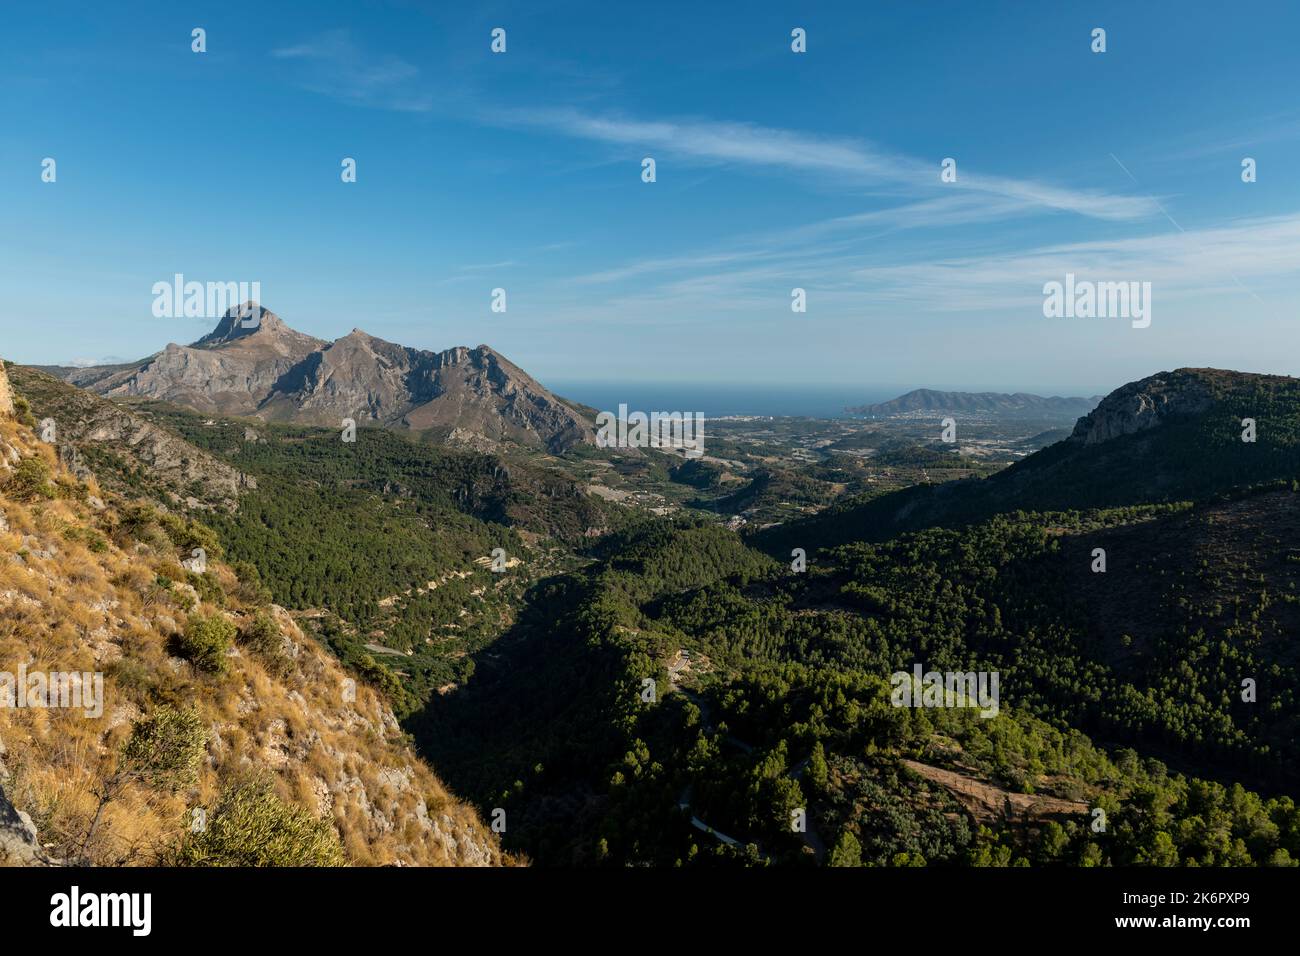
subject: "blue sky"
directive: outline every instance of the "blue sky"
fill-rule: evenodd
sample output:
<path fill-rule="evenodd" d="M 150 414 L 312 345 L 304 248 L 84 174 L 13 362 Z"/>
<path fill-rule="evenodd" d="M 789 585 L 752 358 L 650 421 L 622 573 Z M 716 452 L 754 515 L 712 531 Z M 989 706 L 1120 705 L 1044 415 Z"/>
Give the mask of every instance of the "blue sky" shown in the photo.
<path fill-rule="evenodd" d="M 139 356 L 201 336 L 213 322 L 153 317 L 151 285 L 178 272 L 196 281 L 260 281 L 265 305 L 298 329 L 329 339 L 355 328 L 424 349 L 489 343 L 543 381 L 878 385 L 882 383 L 1093 394 L 1167 367 L 1206 365 L 1293 374 L 1300 239 L 1300 80 L 1294 53 L 1300 14 L 1294 3 L 990 4 L 944 2 L 680 4 L 524 3 L 457 5 L 409 2 L 224 3 L 7 4 L 0 36 L 3 320 L 0 355 L 24 363 Z M 1042 285 L 1069 272 L 1103 281 L 1151 281 L 1152 321 L 1044 318 Z M 791 313 L 790 289 L 807 289 L 808 312 Z M 507 29 L 507 53 L 489 52 L 492 28 Z M 807 29 L 808 53 L 790 52 L 792 28 Z M 192 28 L 206 28 L 208 53 L 190 52 Z M 507 289 L 508 312 L 489 311 L 492 288 Z M 358 182 L 340 182 L 342 158 L 357 159 Z M 42 158 L 57 159 L 57 183 L 40 182 Z M 957 159 L 957 183 L 939 181 L 944 157 Z M 1107 52 L 1090 52 L 1092 28 L 1107 29 Z M 1241 182 L 1241 159 L 1257 160 L 1258 182 Z M 656 158 L 657 183 L 640 181 L 644 156 Z"/>

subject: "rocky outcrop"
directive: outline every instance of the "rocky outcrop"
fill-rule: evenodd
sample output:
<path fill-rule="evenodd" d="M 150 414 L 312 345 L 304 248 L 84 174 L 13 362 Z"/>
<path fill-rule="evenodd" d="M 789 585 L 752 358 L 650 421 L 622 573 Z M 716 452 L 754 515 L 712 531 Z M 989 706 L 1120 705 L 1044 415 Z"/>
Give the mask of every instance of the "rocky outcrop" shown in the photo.
<path fill-rule="evenodd" d="M 28 815 L 18 810 L 9 802 L 2 785 L 0 785 L 0 867 L 11 866 L 47 866 L 53 864 L 46 856 L 38 838 L 36 829 Z"/>
<path fill-rule="evenodd" d="M 45 866 L 58 865 L 47 854 L 40 842 L 37 831 L 29 815 L 17 809 L 10 801 L 4 789 L 5 785 L 10 779 L 10 773 L 4 762 L 7 752 L 4 742 L 0 739 L 0 867 L 21 866 Z M 0 365 L 0 376 L 4 370 Z M 1 530 L 7 530 L 7 525 Z"/>
<path fill-rule="evenodd" d="M 1198 414 L 1205 411 L 1213 404 L 1214 398 L 1209 384 L 1193 370 L 1180 369 L 1172 372 L 1163 372 L 1125 385 L 1111 393 L 1090 413 L 1077 422 L 1069 441 L 1086 445 L 1092 445 L 1153 428 L 1174 417 Z"/>
<path fill-rule="evenodd" d="M 170 344 L 161 352 L 133 365 L 104 368 L 52 370 L 69 382 L 108 397 L 140 397 L 174 402 L 208 414 L 254 416 L 269 420 L 339 427 L 344 418 L 365 424 L 431 433 L 435 438 L 488 450 L 505 441 L 558 451 L 579 443 L 594 443 L 594 429 L 583 413 L 551 394 L 548 390 L 487 345 L 436 352 L 407 347 L 376 338 L 358 329 L 330 344 L 292 330 L 277 315 L 265 310 L 257 327 L 245 329 L 232 309 L 211 333 L 189 346 Z"/>
<path fill-rule="evenodd" d="M 12 390 L 4 366 L 3 360 L 0 360 L 0 414 L 12 415 L 15 411 Z"/>

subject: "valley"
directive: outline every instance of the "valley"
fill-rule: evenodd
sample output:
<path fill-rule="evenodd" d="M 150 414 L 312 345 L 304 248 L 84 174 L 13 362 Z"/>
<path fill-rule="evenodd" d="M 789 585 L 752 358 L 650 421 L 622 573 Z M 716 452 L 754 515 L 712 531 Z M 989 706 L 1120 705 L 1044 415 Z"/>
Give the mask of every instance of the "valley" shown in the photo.
<path fill-rule="evenodd" d="M 497 945 L 620 941 L 666 922 L 673 943 L 746 949 L 776 921 L 810 928 L 805 912 L 968 943 L 1183 928 L 1228 945 L 1292 929 L 1300 840 L 1300 379 L 1295 360 L 1300 229 L 1291 159 L 1299 143 L 1296 4 L 1269 2 L 1232 17 L 1198 4 L 710 4 L 162 3 L 6 5 L 0 42 L 6 96 L 4 317 L 0 324 L 0 875 L 16 941 L 88 942 L 332 947 L 469 930 Z"/>
<path fill-rule="evenodd" d="M 537 865 L 1135 865 L 1159 860 L 1286 864 L 1300 857 L 1295 743 L 1297 578 L 1288 529 L 1300 528 L 1300 435 L 1291 427 L 1300 399 L 1294 380 L 1202 370 L 1168 372 L 1118 390 L 1074 423 L 1040 407 L 999 415 L 996 397 L 929 392 L 925 405 L 838 419 L 735 416 L 709 421 L 704 456 L 651 448 L 551 447 L 487 428 L 476 439 L 372 421 L 348 432 L 282 416 L 235 414 L 106 389 L 103 398 L 37 369 L 9 370 L 29 416 L 60 423 L 59 462 L 120 494 L 146 496 L 203 525 L 234 570 L 390 706 L 424 759 L 486 819 L 504 813 L 503 849 Z M 986 712 L 890 706 L 889 675 L 915 668 L 999 674 L 1002 699 Z M 1241 441 L 1236 421 L 1250 410 L 1265 423 L 1255 448 Z"/>

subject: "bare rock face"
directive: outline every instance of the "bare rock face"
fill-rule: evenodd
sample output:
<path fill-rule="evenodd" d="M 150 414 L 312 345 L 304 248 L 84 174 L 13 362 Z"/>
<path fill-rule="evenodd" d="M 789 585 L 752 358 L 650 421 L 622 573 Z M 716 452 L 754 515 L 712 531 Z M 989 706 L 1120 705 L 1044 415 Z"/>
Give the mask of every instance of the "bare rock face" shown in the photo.
<path fill-rule="evenodd" d="M 29 816 L 15 808 L 9 801 L 2 786 L 0 786 L 0 866 L 47 866 L 54 865 L 44 852 L 36 830 Z"/>
<path fill-rule="evenodd" d="M 473 349 L 459 347 L 440 352 L 411 349 L 354 330 L 304 362 L 297 379 L 289 380 L 262 407 L 268 417 L 335 425 L 345 416 L 366 423 L 418 431 L 440 430 L 449 441 L 487 449 L 504 440 L 557 451 L 593 438 L 593 429 L 580 414 L 485 344 Z"/>
<path fill-rule="evenodd" d="M 462 347 L 428 355 L 427 382 L 419 397 L 432 396 L 405 414 L 407 426 L 419 430 L 435 427 L 461 430 L 493 440 L 509 440 L 559 451 L 576 444 L 595 442 L 591 424 L 571 407 L 562 402 L 524 372 L 485 344 L 472 349 Z"/>
<path fill-rule="evenodd" d="M 435 352 L 411 348 L 373 337 L 358 329 L 330 344 L 295 331 L 265 309 L 256 328 L 246 328 L 232 309 L 211 333 L 189 346 L 170 344 L 162 352 L 133 365 L 104 368 L 57 370 L 67 381 L 107 397 L 142 397 L 170 401 L 207 413 L 254 416 L 269 420 L 339 427 L 343 419 L 390 428 L 432 432 L 441 439 L 488 450 L 504 440 L 557 452 L 578 443 L 594 443 L 594 428 L 585 416 L 486 345 Z"/>
<path fill-rule="evenodd" d="M 2 360 L 0 360 L 0 414 L 13 415 L 15 411 L 12 390 Z"/>
<path fill-rule="evenodd" d="M 1181 369 L 1171 372 L 1163 372 L 1121 387 L 1110 394 L 1089 414 L 1079 419 L 1069 441 L 1088 445 L 1092 445 L 1155 427 L 1172 417 L 1197 414 L 1206 411 L 1214 401 L 1209 385 L 1194 370 Z"/>

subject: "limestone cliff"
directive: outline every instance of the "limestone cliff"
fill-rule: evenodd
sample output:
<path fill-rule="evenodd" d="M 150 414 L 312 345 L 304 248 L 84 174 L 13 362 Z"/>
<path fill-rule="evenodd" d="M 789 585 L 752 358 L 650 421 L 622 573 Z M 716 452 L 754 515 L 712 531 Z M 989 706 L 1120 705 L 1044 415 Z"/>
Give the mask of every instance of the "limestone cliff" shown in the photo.
<path fill-rule="evenodd" d="M 1123 386 L 1110 393 L 1093 411 L 1079 419 L 1069 441 L 1092 445 L 1155 427 L 1174 417 L 1201 413 L 1208 409 L 1214 401 L 1208 382 L 1192 369 L 1180 369 L 1172 372 L 1162 372 Z"/>

